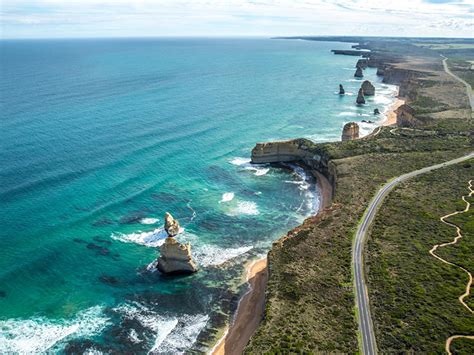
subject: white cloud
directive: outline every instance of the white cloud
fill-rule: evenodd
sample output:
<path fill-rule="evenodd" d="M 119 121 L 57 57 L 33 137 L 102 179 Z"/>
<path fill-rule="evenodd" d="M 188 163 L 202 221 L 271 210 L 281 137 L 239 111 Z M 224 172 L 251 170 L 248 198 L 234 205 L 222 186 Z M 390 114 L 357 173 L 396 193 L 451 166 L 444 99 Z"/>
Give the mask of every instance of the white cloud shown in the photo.
<path fill-rule="evenodd" d="M 420 0 L 341 0 L 337 1 L 321 0 L 224 0 L 218 1 L 200 0 L 7 0 L 2 0 L 1 18 L 3 37 L 129 36 L 143 36 L 192 35 L 203 36 L 224 35 L 310 35 L 401 35 L 424 36 L 455 36 L 474 37 L 472 32 L 474 4 L 469 0 L 435 4 Z"/>

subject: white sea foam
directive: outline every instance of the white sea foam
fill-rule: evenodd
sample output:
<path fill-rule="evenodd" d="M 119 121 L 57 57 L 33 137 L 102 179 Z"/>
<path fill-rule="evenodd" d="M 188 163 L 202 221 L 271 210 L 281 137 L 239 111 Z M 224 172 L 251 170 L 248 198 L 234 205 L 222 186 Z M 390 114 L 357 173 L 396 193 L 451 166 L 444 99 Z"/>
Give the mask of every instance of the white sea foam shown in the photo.
<path fill-rule="evenodd" d="M 150 330 L 156 336 L 150 347 L 149 353 L 174 353 L 172 354 L 182 353 L 189 349 L 195 342 L 198 336 L 209 320 L 209 316 L 201 314 L 197 315 L 167 316 L 160 315 L 158 312 L 154 311 L 139 303 L 135 302 L 120 305 L 113 310 L 126 318 L 136 320 L 144 327 Z M 136 331 L 132 329 L 129 336 L 130 341 L 135 342 L 141 341 Z"/>
<path fill-rule="evenodd" d="M 181 354 L 187 352 L 191 346 L 195 343 L 197 338 L 209 321 L 209 315 L 184 315 L 186 316 L 180 317 L 178 325 L 173 330 L 168 337 L 166 337 L 159 347 L 155 349 L 157 353 L 166 353 Z"/>
<path fill-rule="evenodd" d="M 199 265 L 206 267 L 207 266 L 217 266 L 222 264 L 232 259 L 244 254 L 253 249 L 253 246 L 247 246 L 236 248 L 223 248 L 211 245 L 203 245 L 203 246 L 195 248 L 193 252 L 193 256 Z"/>
<path fill-rule="evenodd" d="M 193 258 L 199 266 L 203 267 L 219 265 L 247 252 L 253 248 L 252 246 L 248 246 L 235 248 L 222 248 L 208 244 L 200 244 L 197 235 L 186 232 L 181 228 L 178 240 L 183 243 L 191 243 L 193 247 Z M 162 227 L 151 232 L 142 232 L 126 234 L 113 234 L 111 238 L 127 243 L 133 243 L 148 247 L 157 247 L 163 244 L 166 237 L 166 233 Z M 155 260 L 147 265 L 146 269 L 150 272 L 156 272 L 157 261 Z"/>
<path fill-rule="evenodd" d="M 144 218 L 140 220 L 140 223 L 143 224 L 148 225 L 155 224 L 160 221 L 159 220 L 158 218 Z"/>
<path fill-rule="evenodd" d="M 302 203 L 297 210 L 297 213 L 301 211 L 304 205 L 306 205 L 306 210 L 314 213 L 318 207 L 320 202 L 320 198 L 318 194 L 311 187 L 313 186 L 309 177 L 306 172 L 302 167 L 292 164 L 288 164 L 293 170 L 297 176 L 299 180 L 289 180 L 285 182 L 298 185 L 298 189 L 303 192 L 304 198 Z M 306 213 L 302 216 L 300 216 L 301 220 L 307 217 Z"/>
<path fill-rule="evenodd" d="M 259 165 L 252 164 L 250 159 L 247 158 L 237 157 L 229 161 L 232 164 L 238 166 L 245 170 L 253 171 L 255 176 L 262 176 L 267 174 L 270 170 L 266 165 L 259 164 Z"/>
<path fill-rule="evenodd" d="M 0 322 L 0 342 L 2 352 L 9 353 L 43 353 L 67 338 L 72 336 L 77 337 L 86 338 L 97 334 L 101 332 L 110 321 L 104 316 L 102 307 L 96 306 L 78 313 L 74 319 L 70 320 L 52 320 L 41 317 L 23 320 L 21 319 L 11 319 Z"/>
<path fill-rule="evenodd" d="M 164 228 L 158 228 L 154 230 L 149 232 L 142 232 L 140 231 L 132 233 L 127 234 L 119 233 L 113 233 L 111 236 L 112 239 L 120 241 L 126 243 L 134 243 L 142 245 L 149 247 L 157 247 L 163 244 L 167 234 Z"/>
<path fill-rule="evenodd" d="M 251 162 L 251 159 L 247 158 L 238 157 L 231 159 L 230 163 L 234 165 L 241 166 L 247 164 Z"/>
<path fill-rule="evenodd" d="M 225 213 L 229 216 L 250 215 L 259 215 L 260 213 L 258 209 L 258 207 L 256 203 L 251 201 L 239 201 L 238 203 Z"/>
<path fill-rule="evenodd" d="M 235 194 L 232 192 L 227 192 L 222 195 L 222 200 L 221 198 L 220 203 L 232 201 L 234 198 Z"/>

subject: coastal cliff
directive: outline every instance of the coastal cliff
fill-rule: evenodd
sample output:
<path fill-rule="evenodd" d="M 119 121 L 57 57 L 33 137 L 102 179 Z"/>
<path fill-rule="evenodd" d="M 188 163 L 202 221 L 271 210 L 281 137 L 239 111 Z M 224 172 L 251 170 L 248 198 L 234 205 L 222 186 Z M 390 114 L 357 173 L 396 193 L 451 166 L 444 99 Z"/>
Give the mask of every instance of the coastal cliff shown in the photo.
<path fill-rule="evenodd" d="M 330 183 L 333 190 L 335 187 L 336 175 L 334 167 L 330 163 L 328 153 L 325 151 L 324 146 L 319 146 L 306 138 L 292 140 L 263 143 L 257 143 L 251 153 L 251 162 L 255 164 L 268 163 L 299 162 L 303 163 L 309 171 L 313 173 L 318 172 L 322 174 Z M 334 193 L 331 190 L 331 195 Z"/>
<path fill-rule="evenodd" d="M 378 134 L 362 139 L 316 144 L 304 138 L 280 142 L 258 143 L 252 151 L 252 163 L 300 162 L 309 170 L 319 171 L 330 181 L 333 191 L 332 203 L 315 216 L 305 220 L 303 224 L 289 232 L 274 243 L 268 255 L 269 279 L 266 294 L 265 317 L 246 348 L 246 353 L 286 352 L 305 353 L 352 353 L 357 351 L 357 324 L 354 315 L 354 298 L 351 274 L 351 249 L 353 233 L 369 202 L 381 184 L 401 174 L 438 162 L 463 155 L 472 149 L 474 137 L 468 135 L 473 128 L 471 112 L 466 105 L 464 88 L 449 78 L 442 70 L 439 56 L 429 55 L 415 47 L 402 45 L 392 48 L 393 42 L 374 41 L 369 39 L 363 45 L 372 51 L 368 61 L 368 67 L 380 69 L 378 74 L 384 74 L 384 82 L 400 85 L 400 95 L 404 94 L 410 108 L 401 108 L 416 130 L 380 128 Z M 374 308 L 374 323 L 380 321 L 382 309 Z M 412 50 L 417 59 L 407 58 L 405 53 Z M 379 350 L 389 352 L 394 349 L 385 347 Z M 416 332 L 412 326 L 410 332 Z"/>

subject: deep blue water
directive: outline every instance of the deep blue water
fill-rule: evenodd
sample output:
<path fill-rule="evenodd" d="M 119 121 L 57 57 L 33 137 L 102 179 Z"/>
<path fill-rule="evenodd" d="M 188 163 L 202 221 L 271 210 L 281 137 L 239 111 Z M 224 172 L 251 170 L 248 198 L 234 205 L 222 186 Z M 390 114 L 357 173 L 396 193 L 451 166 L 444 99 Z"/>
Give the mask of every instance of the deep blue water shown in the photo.
<path fill-rule="evenodd" d="M 212 337 L 211 329 L 227 322 L 238 296 L 245 287 L 240 278 L 245 262 L 265 253 L 276 239 L 318 209 L 317 189 L 302 173 L 264 166 L 254 167 L 248 163 L 251 148 L 258 141 L 303 137 L 319 141 L 339 139 L 344 122 L 373 118 L 373 107 L 383 108 L 391 101 L 394 88 L 380 83 L 372 69 L 368 69 L 365 76 L 376 83 L 377 95 L 362 108 L 353 104 L 360 81 L 353 78 L 356 57 L 334 56 L 329 50 L 349 48 L 350 44 L 338 43 L 252 39 L 119 39 L 113 40 L 50 40 L 1 42 L 0 123 L 0 351 L 42 351 L 46 350 L 164 352 L 206 349 L 203 344 Z M 162 241 L 163 214 L 169 210 L 186 228 L 177 240 L 191 241 L 200 272 L 184 278 L 165 278 L 146 268 L 158 255 L 157 247 Z M 348 96 L 336 96 L 339 82 L 345 86 Z M 368 133 L 374 125 L 362 124 L 363 132 Z"/>

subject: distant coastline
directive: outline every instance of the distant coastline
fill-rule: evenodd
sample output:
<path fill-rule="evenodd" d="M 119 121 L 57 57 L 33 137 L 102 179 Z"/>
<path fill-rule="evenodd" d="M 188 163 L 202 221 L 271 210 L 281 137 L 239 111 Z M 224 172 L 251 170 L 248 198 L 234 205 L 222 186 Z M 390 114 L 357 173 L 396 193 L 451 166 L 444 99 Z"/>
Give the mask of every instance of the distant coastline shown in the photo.
<path fill-rule="evenodd" d="M 210 355 L 237 354 L 241 354 L 251 337 L 257 329 L 262 318 L 265 306 L 265 294 L 269 271 L 268 268 L 268 257 L 264 258 L 255 260 L 247 265 L 244 269 L 244 274 L 249 285 L 248 291 L 240 298 L 239 303 L 232 320 L 231 324 L 224 329 L 223 334 L 214 345 L 210 351 Z M 318 217 L 327 208 L 331 207 L 334 190 L 334 185 L 335 181 L 327 177 L 320 171 L 309 165 L 303 163 L 302 166 L 307 171 L 315 178 L 320 196 L 320 202 L 318 208 L 313 216 L 308 217 L 302 224 L 310 222 Z M 393 101 L 384 108 L 384 118 L 375 122 L 378 124 L 376 125 L 370 134 L 359 138 L 364 138 L 378 133 L 377 130 L 383 126 L 395 126 L 397 122 L 396 110 L 405 103 L 404 99 L 400 98 L 399 93 L 399 86 Z M 362 53 L 356 54 L 351 51 L 347 53 L 337 53 L 333 51 L 333 53 L 360 57 Z M 302 226 L 298 226 L 286 234 L 289 235 Z M 288 38 L 275 38 L 278 39 L 290 39 Z"/>

